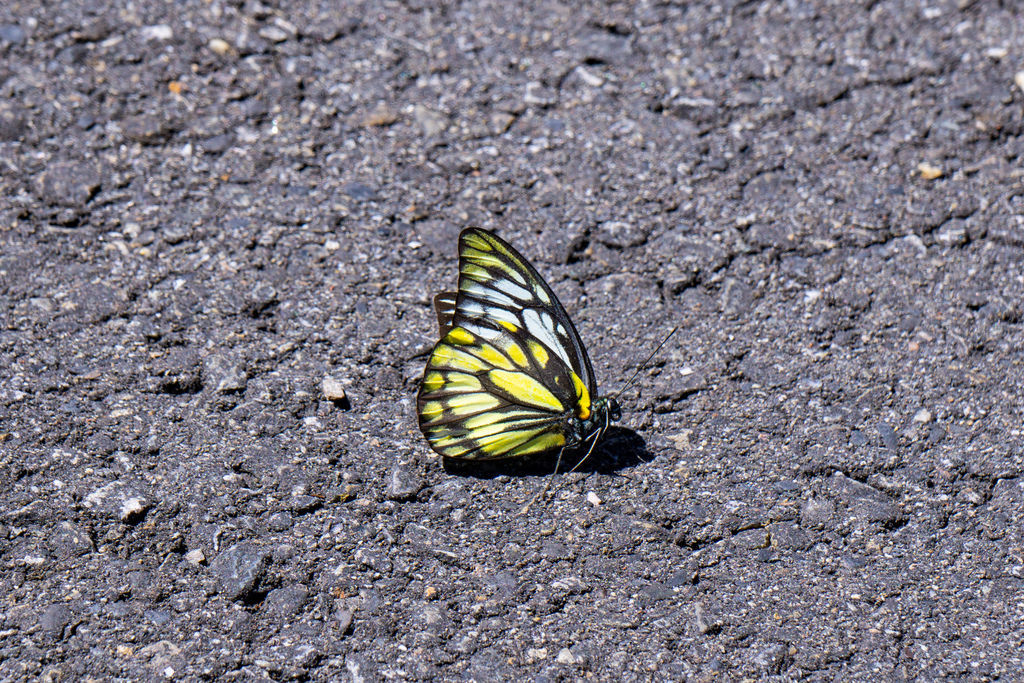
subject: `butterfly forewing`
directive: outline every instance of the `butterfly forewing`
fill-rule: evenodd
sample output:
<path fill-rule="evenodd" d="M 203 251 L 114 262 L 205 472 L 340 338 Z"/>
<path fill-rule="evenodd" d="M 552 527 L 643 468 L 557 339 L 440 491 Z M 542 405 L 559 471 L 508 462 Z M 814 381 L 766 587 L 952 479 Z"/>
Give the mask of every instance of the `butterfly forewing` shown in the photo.
<path fill-rule="evenodd" d="M 556 295 L 528 261 L 511 246 L 493 234 L 480 229 L 471 228 L 463 231 L 459 244 L 460 266 L 459 288 L 454 321 L 457 325 L 466 320 L 480 320 L 486 323 L 501 325 L 514 334 L 523 329 L 526 334 L 543 343 L 563 360 L 583 381 L 592 394 L 597 388 L 591 363 L 576 329 Z"/>

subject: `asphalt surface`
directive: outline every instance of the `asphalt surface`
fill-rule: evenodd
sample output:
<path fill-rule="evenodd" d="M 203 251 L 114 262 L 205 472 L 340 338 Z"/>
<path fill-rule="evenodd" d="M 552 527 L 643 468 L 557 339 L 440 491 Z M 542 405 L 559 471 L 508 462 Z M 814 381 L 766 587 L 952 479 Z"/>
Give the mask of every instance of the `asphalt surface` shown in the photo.
<path fill-rule="evenodd" d="M 1019 680 L 1024 662 L 1024 15 L 1016 3 L 991 0 L 635 3 L 225 2 L 7 2 L 0 5 L 0 680 L 808 680 Z M 429 299 L 456 282 L 456 235 L 469 224 L 498 231 L 547 276 L 581 330 L 606 395 L 615 392 L 673 326 L 681 329 L 623 396 L 624 422 L 576 473 L 551 475 L 552 461 L 486 469 L 446 466 L 426 447 L 413 414 L 416 387 L 436 331 Z"/>

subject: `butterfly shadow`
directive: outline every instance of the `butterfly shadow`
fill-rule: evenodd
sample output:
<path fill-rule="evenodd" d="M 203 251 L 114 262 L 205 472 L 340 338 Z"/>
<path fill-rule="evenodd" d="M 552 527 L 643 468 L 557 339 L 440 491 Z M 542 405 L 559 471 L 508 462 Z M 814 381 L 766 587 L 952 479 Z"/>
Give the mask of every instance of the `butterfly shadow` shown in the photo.
<path fill-rule="evenodd" d="M 652 458 L 642 437 L 637 433 L 627 428 L 613 426 L 608 429 L 600 443 L 588 457 L 586 449 L 564 452 L 557 471 L 562 474 L 573 470 L 585 473 L 613 474 L 625 468 L 635 466 Z M 452 475 L 488 479 L 503 475 L 520 477 L 549 476 L 555 473 L 557 456 L 557 452 L 500 460 L 467 460 L 443 459 L 443 466 L 446 472 Z"/>

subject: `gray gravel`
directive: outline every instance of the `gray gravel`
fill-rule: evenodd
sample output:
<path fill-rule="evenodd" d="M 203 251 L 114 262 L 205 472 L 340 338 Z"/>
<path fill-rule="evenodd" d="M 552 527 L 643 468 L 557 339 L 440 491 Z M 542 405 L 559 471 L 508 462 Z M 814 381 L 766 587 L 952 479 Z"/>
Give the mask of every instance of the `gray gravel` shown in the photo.
<path fill-rule="evenodd" d="M 996 0 L 633 3 L 225 2 L 10 2 L 0 12 L 0 680 L 671 680 L 1013 680 L 1021 676 L 1024 631 L 1024 14 Z M 468 224 L 496 230 L 535 262 L 561 297 L 586 339 L 605 393 L 614 392 L 674 325 L 682 328 L 623 398 L 625 421 L 575 474 L 551 476 L 551 460 L 492 468 L 445 466 L 426 447 L 413 416 L 416 385 L 435 333 L 430 296 L 454 284 L 456 236 Z M 551 491 L 517 514 L 551 480 Z"/>

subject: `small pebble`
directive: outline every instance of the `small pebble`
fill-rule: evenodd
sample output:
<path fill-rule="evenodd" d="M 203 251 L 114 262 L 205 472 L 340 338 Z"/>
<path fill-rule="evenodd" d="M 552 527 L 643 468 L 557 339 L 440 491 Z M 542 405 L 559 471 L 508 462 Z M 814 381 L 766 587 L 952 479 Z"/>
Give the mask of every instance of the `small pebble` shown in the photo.
<path fill-rule="evenodd" d="M 532 662 L 543 660 L 548 657 L 548 651 L 544 648 L 531 648 L 527 650 L 527 661 Z"/>
<path fill-rule="evenodd" d="M 341 634 L 345 634 L 351 626 L 353 618 L 353 614 L 351 610 L 343 609 L 338 611 L 335 615 L 338 630 Z"/>
<path fill-rule="evenodd" d="M 12 44 L 20 44 L 24 42 L 26 38 L 26 33 L 21 27 L 16 24 L 0 24 L 0 42 Z"/>
<path fill-rule="evenodd" d="M 201 549 L 197 548 L 190 551 L 184 555 L 185 560 L 194 566 L 198 566 L 206 562 L 206 557 L 204 553 Z"/>
<path fill-rule="evenodd" d="M 360 123 L 364 127 L 380 127 L 389 126 L 398 120 L 398 114 L 390 108 L 384 103 L 380 103 L 362 119 Z"/>
<path fill-rule="evenodd" d="M 295 584 L 271 590 L 266 597 L 265 606 L 267 611 L 279 617 L 288 617 L 298 614 L 302 609 L 307 600 L 309 593 L 308 588 L 302 584 Z"/>
<path fill-rule="evenodd" d="M 225 40 L 218 38 L 214 38 L 209 41 L 208 46 L 209 49 L 216 54 L 221 55 L 226 55 L 231 49 L 230 44 Z"/>
<path fill-rule="evenodd" d="M 348 399 L 341 381 L 335 378 L 328 376 L 323 379 L 321 385 L 324 395 L 327 400 L 339 402 Z"/>
<path fill-rule="evenodd" d="M 942 177 L 944 171 L 940 168 L 927 162 L 922 162 L 917 165 L 917 170 L 921 177 L 926 180 L 933 180 Z"/>
<path fill-rule="evenodd" d="M 260 36 L 272 42 L 276 43 L 285 41 L 290 37 L 288 32 L 277 26 L 266 26 L 261 28 L 258 32 Z"/>
<path fill-rule="evenodd" d="M 146 41 L 166 41 L 173 39 L 173 30 L 168 24 L 160 24 L 143 27 L 140 31 L 140 37 Z"/>

